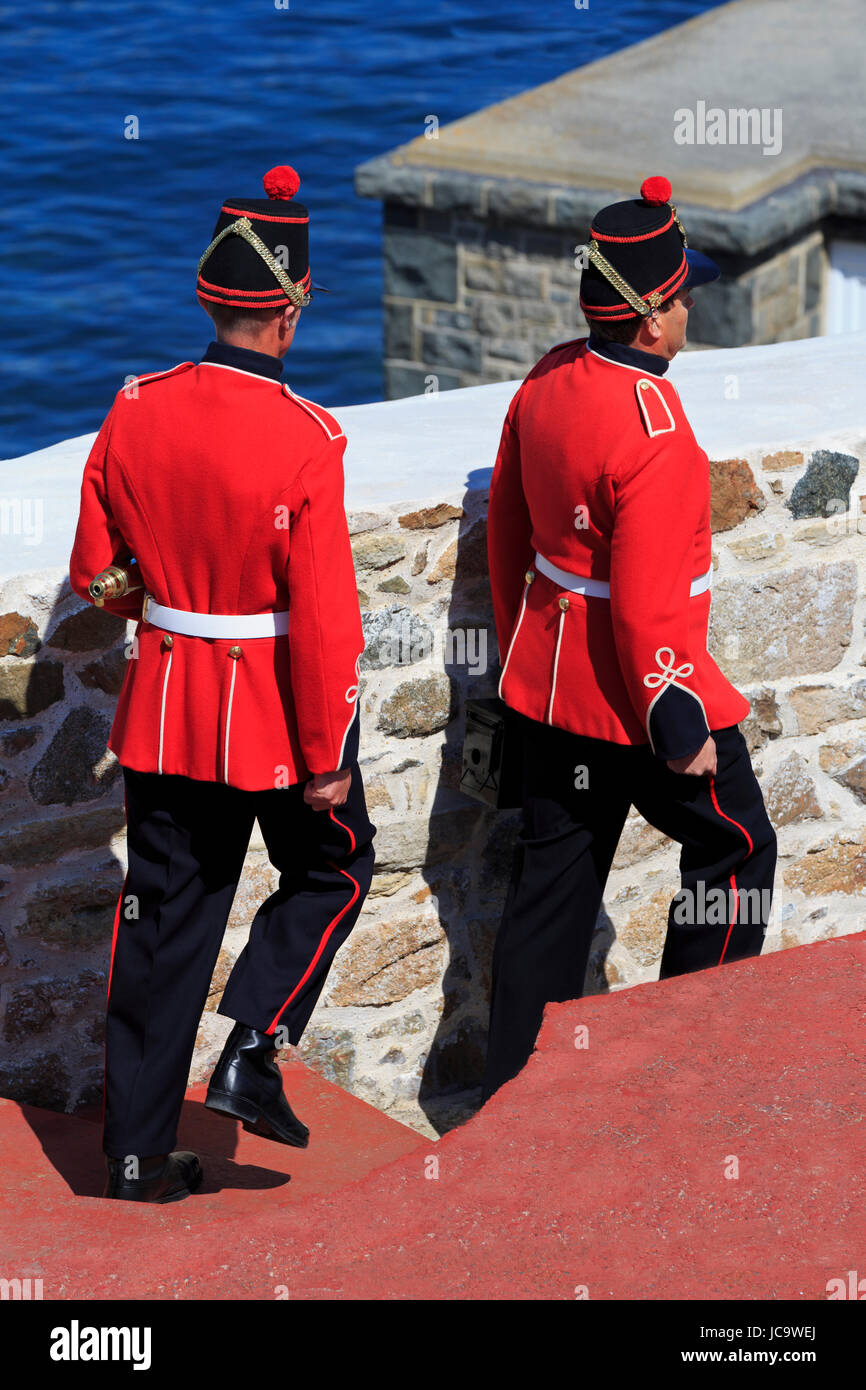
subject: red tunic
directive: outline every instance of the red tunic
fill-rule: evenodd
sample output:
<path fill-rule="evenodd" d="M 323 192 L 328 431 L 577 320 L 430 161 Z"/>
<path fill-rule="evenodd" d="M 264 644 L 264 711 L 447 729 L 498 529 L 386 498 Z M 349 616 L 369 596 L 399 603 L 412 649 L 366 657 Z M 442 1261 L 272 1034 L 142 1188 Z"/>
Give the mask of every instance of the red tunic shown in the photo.
<path fill-rule="evenodd" d="M 658 374 L 593 353 L 585 338 L 557 346 L 534 367 L 512 401 L 504 426 L 490 490 L 488 526 L 489 567 L 503 673 L 499 692 L 507 704 L 530 717 L 581 734 L 622 744 L 649 743 L 661 759 L 675 758 L 697 751 L 712 729 L 737 723 L 749 713 L 749 702 L 724 675 L 706 649 L 711 590 L 692 592 L 711 568 L 709 457 L 696 441 L 674 386 Z M 566 588 L 567 576 L 546 577 L 536 561 L 536 553 L 562 571 L 596 580 L 609 593 L 579 594 Z"/>
<path fill-rule="evenodd" d="M 328 411 L 296 395 L 277 379 L 208 360 L 139 379 L 119 392 L 90 452 L 84 471 L 79 521 L 69 567 L 73 590 L 87 598 L 89 581 L 104 567 L 136 558 L 147 590 L 159 604 L 201 614 L 254 614 L 290 610 L 288 634 L 250 639 L 172 635 L 140 619 L 108 742 L 120 762 L 136 770 L 177 774 L 254 791 L 286 785 L 347 766 L 357 754 L 358 665 L 364 644 L 350 542 L 343 503 L 345 435 Z M 106 610 L 129 617 L 141 616 L 143 591 L 106 604 Z"/>

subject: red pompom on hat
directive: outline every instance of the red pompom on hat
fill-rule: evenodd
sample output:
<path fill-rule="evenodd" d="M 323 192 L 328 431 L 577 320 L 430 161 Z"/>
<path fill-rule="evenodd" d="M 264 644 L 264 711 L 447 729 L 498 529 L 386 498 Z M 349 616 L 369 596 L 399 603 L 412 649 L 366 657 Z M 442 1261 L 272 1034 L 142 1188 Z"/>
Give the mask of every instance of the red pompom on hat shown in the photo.
<path fill-rule="evenodd" d="M 290 200 L 295 194 L 300 186 L 300 178 L 295 169 L 287 165 L 273 167 L 263 176 L 263 184 L 265 191 L 270 199 Z"/>
<path fill-rule="evenodd" d="M 650 205 L 657 206 L 668 202 L 672 193 L 672 187 L 670 181 L 663 176 L 654 176 L 648 178 L 642 183 L 640 191 L 644 202 Z"/>

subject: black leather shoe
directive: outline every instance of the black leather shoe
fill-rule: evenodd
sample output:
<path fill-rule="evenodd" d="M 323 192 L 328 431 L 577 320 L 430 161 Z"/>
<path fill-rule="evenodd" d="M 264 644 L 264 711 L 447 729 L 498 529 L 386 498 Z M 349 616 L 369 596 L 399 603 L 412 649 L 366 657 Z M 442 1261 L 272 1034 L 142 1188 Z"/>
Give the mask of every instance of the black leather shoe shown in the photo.
<path fill-rule="evenodd" d="M 171 1154 L 141 1159 L 139 1163 L 139 1177 L 131 1178 L 126 1176 L 127 1160 L 106 1155 L 108 1175 L 103 1197 L 138 1202 L 165 1203 L 185 1199 L 201 1185 L 203 1174 L 197 1155 L 188 1151 L 177 1151 Z"/>
<path fill-rule="evenodd" d="M 276 1048 L 273 1036 L 236 1022 L 210 1079 L 205 1102 L 206 1107 L 239 1120 L 248 1132 L 296 1147 L 307 1147 L 310 1131 L 294 1114 L 283 1092 L 282 1076 L 275 1060 Z"/>

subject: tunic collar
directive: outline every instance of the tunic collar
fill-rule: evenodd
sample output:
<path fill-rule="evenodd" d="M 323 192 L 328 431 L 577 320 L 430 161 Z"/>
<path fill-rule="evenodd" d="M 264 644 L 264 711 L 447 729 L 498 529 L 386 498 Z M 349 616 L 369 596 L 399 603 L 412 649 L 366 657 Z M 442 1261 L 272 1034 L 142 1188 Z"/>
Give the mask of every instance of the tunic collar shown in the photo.
<path fill-rule="evenodd" d="M 669 364 L 668 360 L 631 345 L 622 344 L 605 338 L 596 331 L 591 331 L 587 340 L 587 349 L 613 362 L 635 368 L 641 371 L 661 377 L 667 371 Z"/>
<path fill-rule="evenodd" d="M 201 361 L 230 367 L 277 381 L 281 379 L 283 364 L 282 359 L 237 345 L 218 341 L 211 341 Z"/>

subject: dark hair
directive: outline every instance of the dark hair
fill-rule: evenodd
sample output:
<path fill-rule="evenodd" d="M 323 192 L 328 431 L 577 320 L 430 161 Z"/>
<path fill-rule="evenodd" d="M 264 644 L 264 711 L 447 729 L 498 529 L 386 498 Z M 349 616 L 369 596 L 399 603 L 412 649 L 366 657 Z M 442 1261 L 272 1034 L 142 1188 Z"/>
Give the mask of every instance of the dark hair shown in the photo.
<path fill-rule="evenodd" d="M 285 309 L 286 305 L 267 308 L 252 308 L 229 306 L 208 301 L 199 296 L 199 302 L 212 319 L 219 333 L 239 331 L 258 331 Z"/>
<path fill-rule="evenodd" d="M 618 343 L 629 345 L 633 342 L 638 332 L 641 320 L 639 316 L 617 321 L 610 321 L 598 320 L 587 315 L 587 322 L 590 330 L 605 338 Z M 667 313 L 675 301 L 684 292 L 680 290 L 663 302 L 659 308 L 660 312 Z"/>

